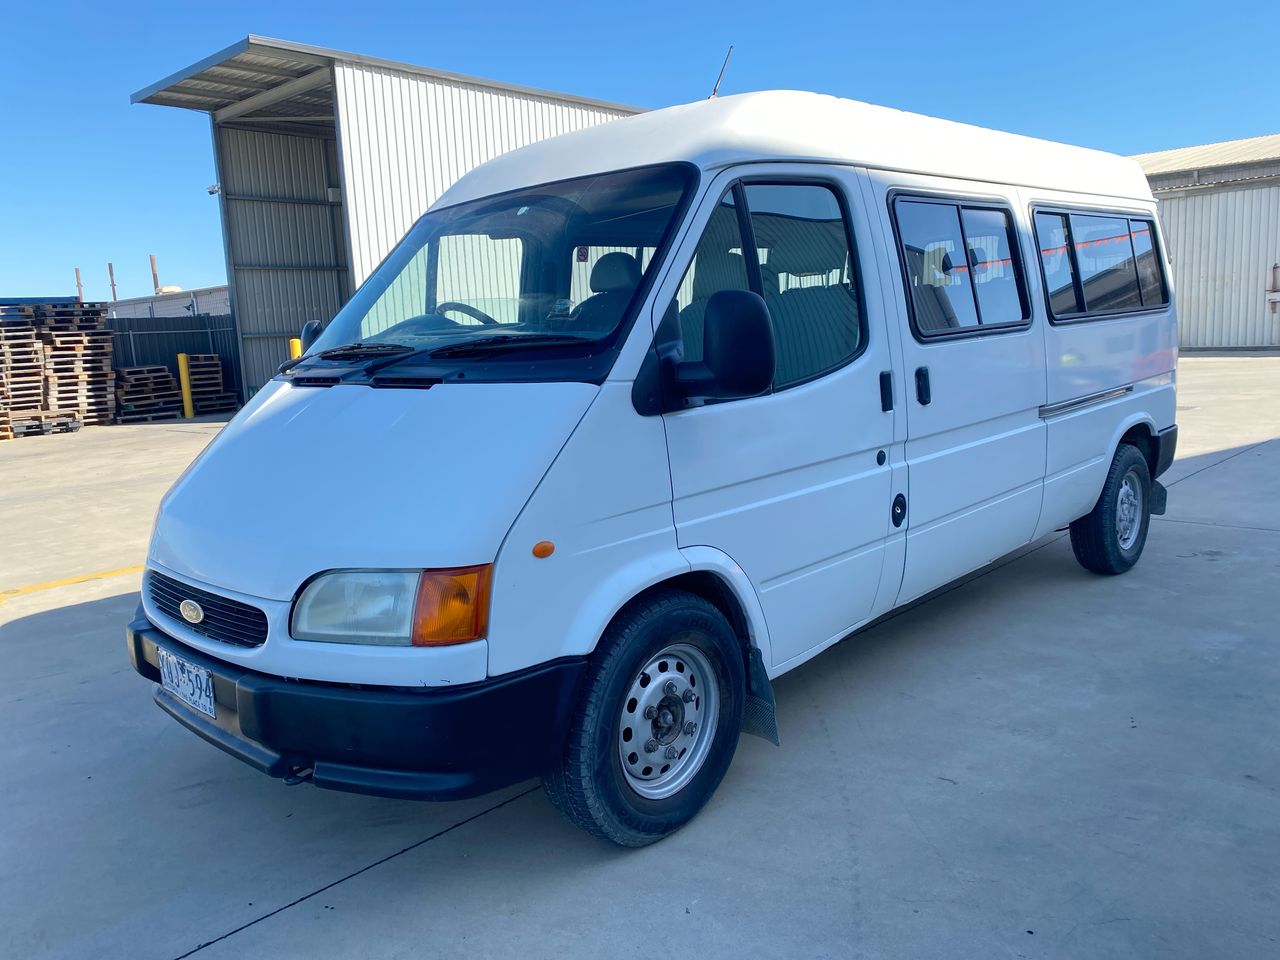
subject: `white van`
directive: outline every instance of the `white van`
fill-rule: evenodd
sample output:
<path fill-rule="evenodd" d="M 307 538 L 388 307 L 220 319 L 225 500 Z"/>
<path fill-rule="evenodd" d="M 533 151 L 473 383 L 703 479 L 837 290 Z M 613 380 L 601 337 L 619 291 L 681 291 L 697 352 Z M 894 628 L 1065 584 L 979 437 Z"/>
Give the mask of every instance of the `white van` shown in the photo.
<path fill-rule="evenodd" d="M 1121 574 L 1136 562 L 1166 494 L 1156 480 L 1174 457 L 1176 330 L 1172 291 L 1153 198 L 1132 160 L 814 94 L 770 91 L 664 109 L 527 146 L 468 173 L 438 201 L 319 336 L 239 413 L 167 494 L 158 515 L 128 651 L 162 708 L 201 737 L 278 779 L 392 797 L 454 799 L 540 775 L 553 802 L 578 826 L 621 845 L 643 846 L 690 821 L 723 779 L 741 731 L 777 739 L 770 682 L 879 616 L 1068 524 L 1077 559 L 1096 574 Z"/>

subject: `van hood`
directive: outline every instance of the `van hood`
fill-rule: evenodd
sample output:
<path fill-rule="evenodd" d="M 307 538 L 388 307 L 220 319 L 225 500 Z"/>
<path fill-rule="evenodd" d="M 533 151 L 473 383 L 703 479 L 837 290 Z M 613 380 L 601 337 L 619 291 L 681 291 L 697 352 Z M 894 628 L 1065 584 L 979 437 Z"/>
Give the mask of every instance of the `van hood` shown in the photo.
<path fill-rule="evenodd" d="M 255 597 L 288 601 L 310 575 L 333 568 L 415 568 L 460 566 L 493 562 L 507 531 L 598 392 L 596 385 L 578 383 L 444 384 L 425 389 L 384 389 L 344 384 L 318 389 L 275 380 L 262 389 L 188 469 L 162 501 L 151 543 L 149 559 L 181 575 Z"/>

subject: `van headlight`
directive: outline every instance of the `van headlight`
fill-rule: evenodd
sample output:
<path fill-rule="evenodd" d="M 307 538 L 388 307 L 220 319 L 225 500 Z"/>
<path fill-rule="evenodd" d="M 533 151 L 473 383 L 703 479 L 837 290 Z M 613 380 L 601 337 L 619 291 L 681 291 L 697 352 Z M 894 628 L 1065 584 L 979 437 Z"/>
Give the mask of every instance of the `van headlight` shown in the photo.
<path fill-rule="evenodd" d="M 396 646 L 434 646 L 463 643 L 483 638 L 486 633 L 492 565 L 435 570 L 335 571 L 319 575 L 307 584 L 295 603 L 291 619 L 291 635 L 298 640 Z"/>

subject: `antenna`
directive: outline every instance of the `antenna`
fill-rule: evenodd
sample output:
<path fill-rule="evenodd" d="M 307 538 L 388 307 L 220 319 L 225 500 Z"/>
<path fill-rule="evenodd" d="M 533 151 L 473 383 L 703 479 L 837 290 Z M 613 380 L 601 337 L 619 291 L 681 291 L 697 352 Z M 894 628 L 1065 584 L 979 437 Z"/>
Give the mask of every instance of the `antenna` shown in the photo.
<path fill-rule="evenodd" d="M 735 46 L 731 44 L 729 47 L 723 62 L 718 76 L 712 91 L 708 99 L 715 99 L 718 94 L 718 90 L 724 75 L 731 56 Z"/>

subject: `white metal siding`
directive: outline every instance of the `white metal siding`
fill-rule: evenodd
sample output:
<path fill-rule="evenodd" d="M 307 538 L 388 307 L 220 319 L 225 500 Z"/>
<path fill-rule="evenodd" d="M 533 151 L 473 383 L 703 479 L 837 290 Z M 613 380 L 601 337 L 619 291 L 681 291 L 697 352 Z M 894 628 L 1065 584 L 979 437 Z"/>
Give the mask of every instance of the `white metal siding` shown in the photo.
<path fill-rule="evenodd" d="M 329 187 L 337 185 L 335 144 L 332 140 L 219 127 L 216 132 L 229 276 L 241 346 L 241 359 L 247 391 L 252 392 L 265 383 L 288 356 L 288 339 L 297 336 L 303 324 L 313 318 L 327 323 L 350 294 L 339 207 L 329 200 Z"/>
<path fill-rule="evenodd" d="M 460 176 L 487 160 L 530 143 L 625 116 L 627 112 L 519 92 L 498 90 L 372 66 L 338 62 L 335 66 L 338 130 L 351 251 L 351 271 L 353 286 L 362 282 L 425 210 Z"/>
<path fill-rule="evenodd" d="M 109 316 L 124 318 L 159 317 L 183 317 L 194 313 L 218 316 L 230 314 L 229 294 L 227 286 L 219 286 L 117 301 L 109 304 Z"/>
<path fill-rule="evenodd" d="M 1161 219 L 1173 266 L 1178 308 L 1181 346 L 1194 348 L 1280 347 L 1280 313 L 1271 313 L 1265 301 L 1272 265 L 1280 262 L 1280 180 L 1254 185 L 1241 185 L 1157 194 Z"/>

